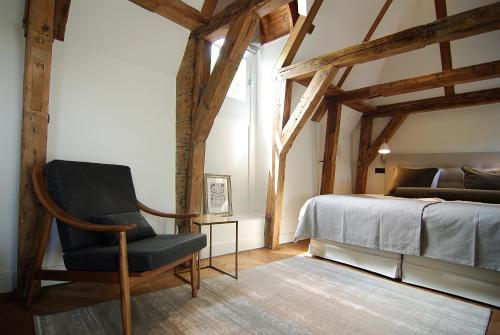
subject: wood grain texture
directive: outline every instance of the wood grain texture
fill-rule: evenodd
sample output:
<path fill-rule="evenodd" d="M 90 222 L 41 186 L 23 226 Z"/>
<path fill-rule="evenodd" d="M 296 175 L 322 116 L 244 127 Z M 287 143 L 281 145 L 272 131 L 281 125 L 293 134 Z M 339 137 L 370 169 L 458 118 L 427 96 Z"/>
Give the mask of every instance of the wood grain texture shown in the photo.
<path fill-rule="evenodd" d="M 449 41 L 446 41 L 439 43 L 442 68 L 443 71 L 452 69 L 452 63 L 451 46 Z M 446 0 L 435 0 L 435 6 L 436 18 L 439 19 L 447 17 L 447 13 Z M 455 89 L 453 85 L 448 85 L 444 87 L 445 95 L 449 96 L 455 94 Z"/>
<path fill-rule="evenodd" d="M 401 31 L 397 33 L 349 47 L 286 67 L 280 70 L 280 76 L 284 78 L 309 78 L 319 69 L 327 65 L 334 65 L 338 67 L 343 67 L 367 62 L 423 48 L 429 45 L 446 41 L 451 41 L 500 29 L 500 3 L 493 4 L 477 8 L 434 21 L 430 23 Z"/>
<path fill-rule="evenodd" d="M 290 27 L 290 23 L 292 19 L 290 15 L 290 11 L 288 5 L 285 5 L 281 7 L 261 18 L 259 23 L 260 29 L 260 41 L 262 45 L 268 43 L 277 39 L 289 33 L 291 29 Z"/>
<path fill-rule="evenodd" d="M 379 25 L 387 11 L 392 3 L 393 0 L 386 0 L 384 4 L 376 17 L 369 30 L 365 36 L 362 42 L 365 42 L 370 40 L 373 35 L 373 34 Z M 353 65 L 349 65 L 351 66 L 346 67 L 340 79 L 336 85 L 337 87 L 341 88 L 345 82 L 353 68 Z"/>
<path fill-rule="evenodd" d="M 328 109 L 327 120 L 324 149 L 320 194 L 332 194 L 334 191 L 335 176 L 336 168 L 336 159 L 340 132 L 341 112 L 341 104 L 331 100 L 329 100 L 327 106 Z"/>
<path fill-rule="evenodd" d="M 284 127 L 281 136 L 281 141 L 283 145 L 282 151 L 285 155 L 291 147 L 295 139 L 305 124 L 310 119 L 316 108 L 323 98 L 326 91 L 338 70 L 335 66 L 326 66 L 317 72 L 314 76 L 290 117 L 290 119 Z"/>
<path fill-rule="evenodd" d="M 129 279 L 127 247 L 126 232 L 119 232 L 119 272 L 120 286 L 121 308 L 122 327 L 122 331 L 124 335 L 132 335 L 131 316 L 130 286 Z"/>
<path fill-rule="evenodd" d="M 491 104 L 500 102 L 500 88 L 493 88 L 484 90 L 458 94 L 451 96 L 438 97 L 405 102 L 379 106 L 377 108 L 377 112 L 369 115 L 379 117 L 393 115 L 399 113 L 406 113 L 404 114 L 436 111 L 457 108 Z"/>
<path fill-rule="evenodd" d="M 361 117 L 360 137 L 358 153 L 357 168 L 355 188 L 355 194 L 362 194 L 366 193 L 366 187 L 368 172 L 367 155 L 371 142 L 373 118 L 365 116 Z"/>
<path fill-rule="evenodd" d="M 56 0 L 55 3 L 54 26 L 54 38 L 60 41 L 64 41 L 65 34 L 67 22 L 69 16 L 69 12 L 71 3 L 71 0 Z"/>
<path fill-rule="evenodd" d="M 213 42 L 225 36 L 231 23 L 243 14 L 249 11 L 254 13 L 261 17 L 266 15 L 272 12 L 276 9 L 291 2 L 293 0 L 235 0 L 211 18 L 209 23 L 201 27 L 194 32 L 196 36 L 203 38 L 209 41 Z"/>
<path fill-rule="evenodd" d="M 196 112 L 196 121 L 194 129 L 194 135 L 198 141 L 206 141 L 218 113 L 221 107 L 231 83 L 242 59 L 250 40 L 254 34 L 258 24 L 258 17 L 251 9 L 230 24 L 231 26 L 221 49 L 219 57 L 208 80 L 202 97 Z"/>
<path fill-rule="evenodd" d="M 213 15 L 216 9 L 218 2 L 218 0 L 205 0 L 203 3 L 202 9 L 201 10 L 201 14 L 206 17 L 209 18 Z"/>
<path fill-rule="evenodd" d="M 291 64 L 295 56 L 307 33 L 311 27 L 316 16 L 324 0 L 315 0 L 307 16 L 299 16 L 293 28 L 281 53 L 275 66 L 275 69 L 280 69 L 284 66 L 287 66 Z"/>
<path fill-rule="evenodd" d="M 47 134 L 49 118 L 48 112 L 51 70 L 52 46 L 54 35 L 54 26 L 55 0 L 31 0 L 27 9 L 27 34 L 25 44 L 25 54 L 22 121 L 20 161 L 19 208 L 18 237 L 17 280 L 17 291 L 20 296 L 24 296 L 26 292 L 26 283 L 35 254 L 39 236 L 42 230 L 42 224 L 45 212 L 38 202 L 35 195 L 31 177 L 32 167 L 36 165 L 42 165 L 46 163 L 47 141 Z M 38 283 L 34 290 L 38 290 Z"/>
<path fill-rule="evenodd" d="M 208 23 L 208 19 L 197 10 L 180 0 L 128 0 L 142 7 L 147 10 L 160 15 L 192 31 L 197 29 Z"/>
<path fill-rule="evenodd" d="M 474 65 L 411 78 L 370 86 L 348 91 L 333 97 L 339 102 L 344 103 L 360 100 L 364 100 L 379 97 L 386 97 L 413 92 L 446 86 L 448 84 L 452 85 L 456 84 L 460 84 L 500 77 L 500 60 L 491 62 Z"/>

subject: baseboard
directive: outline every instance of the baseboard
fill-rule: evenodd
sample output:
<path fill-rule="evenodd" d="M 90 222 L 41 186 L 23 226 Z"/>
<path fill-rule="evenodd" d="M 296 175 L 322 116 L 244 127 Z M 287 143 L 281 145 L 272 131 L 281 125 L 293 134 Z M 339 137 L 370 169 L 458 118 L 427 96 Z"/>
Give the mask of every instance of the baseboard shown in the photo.
<path fill-rule="evenodd" d="M 233 241 L 215 242 L 213 244 L 212 255 L 213 257 L 223 255 L 234 253 L 235 249 L 235 244 L 234 239 Z M 239 239 L 239 243 L 238 248 L 239 252 L 249 250 L 256 249 L 264 247 L 264 239 L 247 238 L 245 239 Z M 207 244 L 207 248 L 203 249 L 201 253 L 201 258 L 208 258 L 209 254 L 208 246 Z"/>

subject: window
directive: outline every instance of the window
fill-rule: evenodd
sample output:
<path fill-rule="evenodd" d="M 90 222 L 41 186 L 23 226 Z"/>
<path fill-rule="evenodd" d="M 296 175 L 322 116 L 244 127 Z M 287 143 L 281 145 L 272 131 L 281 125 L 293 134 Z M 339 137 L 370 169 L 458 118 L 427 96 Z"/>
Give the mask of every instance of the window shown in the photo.
<path fill-rule="evenodd" d="M 234 77 L 230 87 L 226 96 L 238 100 L 242 102 L 246 102 L 247 96 L 247 61 L 244 55 L 240 63 L 240 65 Z M 213 43 L 211 49 L 211 71 L 212 71 L 219 56 L 222 46 L 224 42 L 224 39 L 220 39 Z"/>

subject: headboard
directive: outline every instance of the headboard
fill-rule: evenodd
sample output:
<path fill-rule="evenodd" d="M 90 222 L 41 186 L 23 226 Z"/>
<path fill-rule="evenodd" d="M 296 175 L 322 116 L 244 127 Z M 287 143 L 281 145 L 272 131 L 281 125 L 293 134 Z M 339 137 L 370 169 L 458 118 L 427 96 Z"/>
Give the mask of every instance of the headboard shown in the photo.
<path fill-rule="evenodd" d="M 445 167 L 460 167 L 464 165 L 481 168 L 500 168 L 500 152 L 482 152 L 480 153 L 443 153 L 421 154 L 389 154 L 384 158 L 385 164 L 385 193 L 389 190 L 394 172 L 394 167 L 436 167 L 440 168 Z"/>

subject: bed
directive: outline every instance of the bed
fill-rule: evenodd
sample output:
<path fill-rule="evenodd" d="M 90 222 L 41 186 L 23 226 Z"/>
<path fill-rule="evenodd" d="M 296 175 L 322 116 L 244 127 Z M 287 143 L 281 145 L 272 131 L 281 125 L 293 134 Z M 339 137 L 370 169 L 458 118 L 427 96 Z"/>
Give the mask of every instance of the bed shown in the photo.
<path fill-rule="evenodd" d="M 431 187 L 423 188 L 404 187 L 402 191 L 396 188 L 391 196 L 371 195 L 324 195 L 309 200 L 303 207 L 295 236 L 296 240 L 311 238 L 309 252 L 313 255 L 333 260 L 370 271 L 408 283 L 445 292 L 500 307 L 500 203 L 488 203 L 484 200 L 495 202 L 500 191 L 487 190 L 486 194 L 480 190 L 471 192 L 448 182 L 457 182 L 444 175 L 440 186 L 456 186 L 438 188 L 439 174 Z M 443 158 L 455 166 L 472 165 L 481 167 L 500 166 L 500 154 L 490 153 L 481 158 L 481 154 L 456 154 L 455 159 L 450 159 L 450 153 Z M 392 161 L 386 162 L 386 169 L 391 169 L 395 166 L 431 166 L 422 161 L 429 158 L 399 155 Z M 450 168 L 435 155 L 432 159 L 433 166 Z M 477 163 L 478 158 L 485 162 L 483 166 Z M 386 182 L 386 192 L 392 187 Z M 387 178 L 392 178 L 392 173 L 388 173 Z M 487 161 L 498 159 L 498 163 Z"/>

